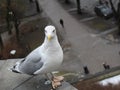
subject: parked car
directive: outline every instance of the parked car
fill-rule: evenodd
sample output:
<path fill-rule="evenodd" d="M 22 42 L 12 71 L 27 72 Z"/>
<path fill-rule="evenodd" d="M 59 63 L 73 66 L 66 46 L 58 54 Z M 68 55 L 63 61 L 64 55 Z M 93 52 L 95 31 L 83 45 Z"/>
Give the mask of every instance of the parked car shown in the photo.
<path fill-rule="evenodd" d="M 102 4 L 104 5 L 99 5 L 95 6 L 94 10 L 97 15 L 98 16 L 102 17 L 106 19 L 111 19 L 109 18 L 113 17 L 113 13 L 112 9 L 108 7 L 109 6 Z"/>

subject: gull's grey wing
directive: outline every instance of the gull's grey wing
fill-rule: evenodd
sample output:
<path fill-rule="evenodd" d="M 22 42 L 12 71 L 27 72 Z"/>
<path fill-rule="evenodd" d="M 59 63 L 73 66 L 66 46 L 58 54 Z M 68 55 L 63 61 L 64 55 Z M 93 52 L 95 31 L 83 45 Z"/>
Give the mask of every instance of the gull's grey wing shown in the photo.
<path fill-rule="evenodd" d="M 43 65 L 45 63 L 42 62 L 42 58 L 40 54 L 39 49 L 36 49 L 32 52 L 22 61 L 21 62 L 19 66 L 19 70 L 24 73 L 32 75 L 30 74 L 32 74 L 36 71 L 40 69 Z"/>

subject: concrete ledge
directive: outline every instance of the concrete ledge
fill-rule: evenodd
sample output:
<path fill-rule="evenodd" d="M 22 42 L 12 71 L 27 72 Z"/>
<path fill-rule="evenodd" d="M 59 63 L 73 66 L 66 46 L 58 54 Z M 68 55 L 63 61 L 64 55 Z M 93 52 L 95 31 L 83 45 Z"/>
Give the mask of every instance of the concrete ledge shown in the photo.
<path fill-rule="evenodd" d="M 14 62 L 21 60 L 19 59 L 14 59 L 12 60 L 1 60 L 0 63 L 0 90 L 49 90 L 51 89 L 51 85 L 46 85 L 44 84 L 45 80 L 45 76 L 44 75 L 40 75 L 32 77 L 24 74 L 20 74 L 14 73 L 9 70 L 8 69 L 16 63 Z M 61 86 L 56 90 L 78 90 L 75 88 L 67 82 L 63 82 L 62 85 L 63 86 Z"/>
<path fill-rule="evenodd" d="M 63 82 L 61 87 L 60 87 L 56 90 L 79 90 L 77 89 L 71 85 L 67 82 Z"/>

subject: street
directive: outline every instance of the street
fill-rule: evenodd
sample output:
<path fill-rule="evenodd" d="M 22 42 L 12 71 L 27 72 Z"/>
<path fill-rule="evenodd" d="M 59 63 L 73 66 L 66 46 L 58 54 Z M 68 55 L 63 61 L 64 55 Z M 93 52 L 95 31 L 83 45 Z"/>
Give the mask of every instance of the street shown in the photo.
<path fill-rule="evenodd" d="M 65 30 L 67 34 L 67 36 L 73 47 L 72 48 L 76 51 L 78 55 L 77 55 L 83 66 L 85 65 L 89 67 L 90 73 L 94 73 L 99 72 L 104 70 L 103 65 L 102 67 L 103 62 L 108 62 L 106 63 L 110 65 L 110 67 L 120 66 L 120 62 L 119 57 L 120 59 L 119 53 L 118 53 L 120 49 L 119 44 L 108 44 L 107 45 L 108 41 L 99 37 L 97 37 L 88 32 L 87 30 L 91 29 L 83 24 L 78 22 L 75 18 L 70 15 L 58 4 L 57 0 L 51 0 L 51 2 L 50 2 L 47 0 L 41 1 L 39 0 L 39 3 L 42 8 L 47 15 L 53 22 L 57 27 L 61 29 L 59 22 L 59 20 L 61 17 L 64 21 Z"/>

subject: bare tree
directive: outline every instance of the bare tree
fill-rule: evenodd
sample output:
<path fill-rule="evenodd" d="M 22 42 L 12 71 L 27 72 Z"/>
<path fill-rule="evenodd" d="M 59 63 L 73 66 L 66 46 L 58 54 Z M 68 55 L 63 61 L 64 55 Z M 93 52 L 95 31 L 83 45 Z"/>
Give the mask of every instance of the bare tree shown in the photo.
<path fill-rule="evenodd" d="M 7 28 L 10 35 L 12 32 L 10 26 L 10 14 L 11 16 L 10 12 L 11 12 L 10 8 L 11 4 L 11 0 L 7 0 L 7 4 L 6 9 L 7 9 L 6 18 Z"/>
<path fill-rule="evenodd" d="M 113 12 L 113 14 L 118 26 L 118 31 L 119 29 L 118 34 L 120 37 L 120 0 L 119 1 L 117 8 L 117 11 L 115 8 L 113 4 L 112 0 L 109 0 L 109 2 L 111 6 L 111 8 Z"/>
<path fill-rule="evenodd" d="M 65 0 L 65 3 L 68 4 L 71 2 L 69 0 Z"/>
<path fill-rule="evenodd" d="M 33 3 L 33 0 L 29 0 L 30 3 Z"/>
<path fill-rule="evenodd" d="M 80 0 L 76 0 L 77 6 L 77 10 L 78 14 L 82 14 L 81 8 L 81 4 Z"/>
<path fill-rule="evenodd" d="M 117 9 L 118 19 L 118 28 L 119 30 L 118 34 L 120 37 L 120 0 L 119 1 Z"/>
<path fill-rule="evenodd" d="M 35 0 L 36 8 L 37 12 L 40 13 L 40 8 L 38 2 L 38 0 Z"/>
<path fill-rule="evenodd" d="M 112 10 L 115 18 L 117 21 L 118 18 L 117 11 L 116 11 L 114 6 L 112 0 L 109 0 L 111 7 Z"/>
<path fill-rule="evenodd" d="M 1 0 L 0 3 L 0 11 L 1 9 L 3 14 L 2 15 L 3 19 L 6 19 L 7 28 L 10 35 L 12 33 L 11 28 L 11 20 L 14 24 L 14 26 L 16 30 L 16 35 L 18 40 L 19 38 L 18 39 L 19 35 L 19 29 L 18 28 L 19 24 L 19 20 L 21 17 L 22 19 L 24 15 L 25 7 L 24 0 Z"/>
<path fill-rule="evenodd" d="M 1 50 L 3 47 L 3 41 L 0 33 L 0 42 Z"/>

